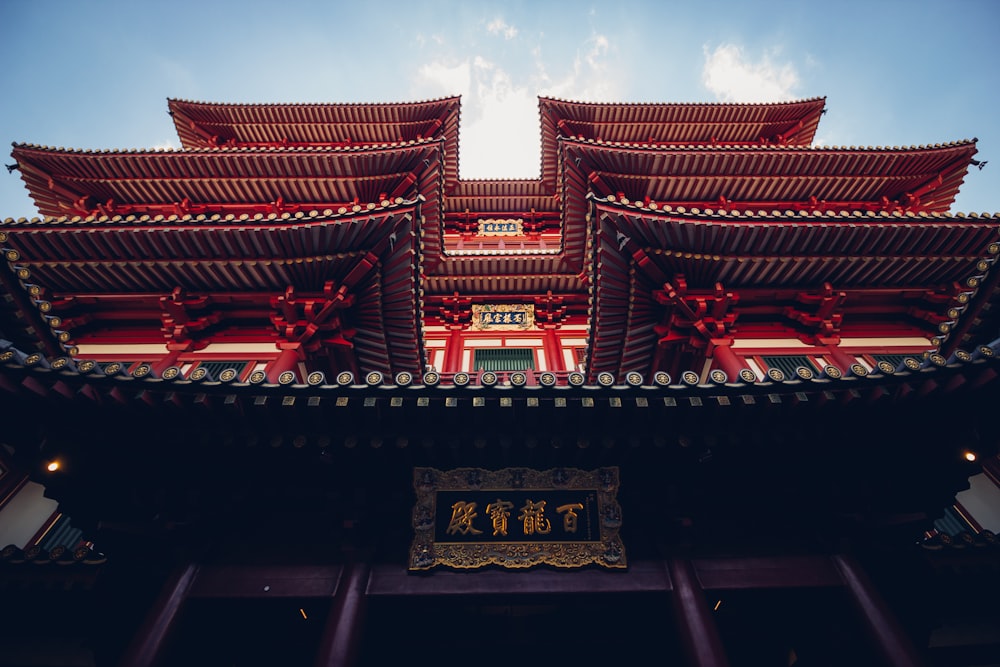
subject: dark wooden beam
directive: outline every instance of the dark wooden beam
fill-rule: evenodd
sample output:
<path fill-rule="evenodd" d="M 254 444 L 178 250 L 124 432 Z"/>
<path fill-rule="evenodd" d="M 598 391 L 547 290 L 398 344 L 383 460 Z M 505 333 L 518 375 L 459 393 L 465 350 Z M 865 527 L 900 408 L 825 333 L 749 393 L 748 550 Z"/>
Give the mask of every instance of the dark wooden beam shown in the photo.
<path fill-rule="evenodd" d="M 188 564 L 174 571 L 162 589 L 161 593 L 148 613 L 145 620 L 133 638 L 120 663 L 121 667 L 154 667 L 162 658 L 170 632 L 173 628 L 198 572 L 198 565 Z"/>
<path fill-rule="evenodd" d="M 302 598 L 335 596 L 339 581 L 343 569 L 341 565 L 321 566 L 206 566 L 201 567 L 189 593 L 191 598 L 268 598 L 289 597 Z"/>
<path fill-rule="evenodd" d="M 675 624 L 690 665 L 697 667 L 728 667 L 729 662 L 710 608 L 698 579 L 695 569 L 690 561 L 683 559 L 673 559 L 667 563 L 673 590 L 673 603 L 675 615 Z"/>

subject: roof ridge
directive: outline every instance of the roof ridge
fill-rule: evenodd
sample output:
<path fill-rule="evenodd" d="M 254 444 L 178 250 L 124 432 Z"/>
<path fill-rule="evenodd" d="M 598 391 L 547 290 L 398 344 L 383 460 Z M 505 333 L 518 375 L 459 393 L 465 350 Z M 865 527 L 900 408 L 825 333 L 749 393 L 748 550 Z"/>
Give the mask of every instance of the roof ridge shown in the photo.
<path fill-rule="evenodd" d="M 633 148 L 644 150 L 677 150 L 682 149 L 704 151 L 708 150 L 727 151 L 749 150 L 802 151 L 822 152 L 827 151 L 899 152 L 940 149 L 976 145 L 978 138 L 956 140 L 942 143 L 894 146 L 885 146 L 801 145 L 767 144 L 745 142 L 721 144 L 701 143 L 703 144 L 681 143 L 622 142 L 600 139 L 591 139 L 578 136 L 568 136 L 560 135 L 556 138 L 560 141 L 569 141 L 579 144 Z"/>
<path fill-rule="evenodd" d="M 608 107 L 712 107 L 755 107 L 778 106 L 788 106 L 820 101 L 826 102 L 827 96 L 819 96 L 790 100 L 767 102 L 605 102 L 574 100 L 566 98 L 538 95 L 539 102 L 548 101 L 580 105 Z"/>
<path fill-rule="evenodd" d="M 389 149 L 428 145 L 438 142 L 444 142 L 444 137 L 427 137 L 399 142 L 380 142 L 376 144 L 361 144 L 345 146 L 229 146 L 194 148 L 152 148 L 148 147 L 126 148 L 67 148 L 24 142 L 12 142 L 12 148 L 82 155 L 127 155 L 150 154 L 209 154 L 232 153 L 285 153 L 350 152 L 373 151 Z"/>
<path fill-rule="evenodd" d="M 167 98 L 168 105 L 172 102 L 195 105 L 230 107 L 256 107 L 260 108 L 269 107 L 359 107 L 410 106 L 426 105 L 441 102 L 461 102 L 461 95 L 456 95 L 408 101 L 366 102 L 226 102 L 199 100 L 195 100 L 187 98 Z"/>
<path fill-rule="evenodd" d="M 359 214 L 369 214 L 399 207 L 414 205 L 424 200 L 422 194 L 413 199 L 397 197 L 393 200 L 383 200 L 377 203 L 373 202 L 355 204 L 350 208 L 342 206 L 336 210 L 329 208 L 320 209 L 312 208 L 308 212 L 258 213 L 246 213 L 242 214 L 228 213 L 170 215 L 133 213 L 121 215 L 96 215 L 84 216 L 78 215 L 46 216 L 14 219 L 8 218 L 2 221 L 2 225 L 48 225 L 102 223 L 196 223 L 201 222 L 224 223 L 268 223 L 292 220 L 303 221 L 319 220 Z"/>
<path fill-rule="evenodd" d="M 844 209 L 818 211 L 794 210 L 789 208 L 784 210 L 759 211 L 751 209 L 745 210 L 735 205 L 731 211 L 709 207 L 660 204 L 653 202 L 648 204 L 640 200 L 633 201 L 627 198 L 619 198 L 614 195 L 603 197 L 590 193 L 586 198 L 603 203 L 642 212 L 658 214 L 669 214 L 702 219 L 737 218 L 794 218 L 798 220 L 805 218 L 814 220 L 847 219 L 852 222 L 860 218 L 903 219 L 910 221 L 926 220 L 932 218 L 941 221 L 995 220 L 1000 219 L 1000 211 L 995 213 L 919 211 L 894 212 L 882 211 L 867 211 Z"/>

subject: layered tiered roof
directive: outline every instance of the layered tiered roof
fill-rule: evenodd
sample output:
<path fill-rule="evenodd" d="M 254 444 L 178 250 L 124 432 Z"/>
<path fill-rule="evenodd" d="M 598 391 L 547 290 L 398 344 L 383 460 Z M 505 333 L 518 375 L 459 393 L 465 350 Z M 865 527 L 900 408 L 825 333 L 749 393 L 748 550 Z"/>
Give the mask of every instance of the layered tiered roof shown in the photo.
<path fill-rule="evenodd" d="M 768 145 L 807 146 L 812 143 L 821 116 L 825 111 L 825 98 L 782 103 L 748 104 L 629 104 L 576 102 L 544 97 L 539 100 L 542 134 L 542 177 L 555 183 L 560 138 L 573 137 L 590 141 L 661 146 L 755 144 Z"/>
<path fill-rule="evenodd" d="M 443 138 L 449 162 L 445 170 L 447 183 L 454 184 L 458 179 L 458 131 L 460 98 L 452 97 L 422 102 L 366 104 L 224 104 L 170 99 L 167 103 L 182 145 L 186 149 L 232 147 L 353 147 L 399 145 L 436 137 Z"/>
<path fill-rule="evenodd" d="M 590 317 L 589 377 L 661 370 L 665 351 L 654 342 L 677 338 L 675 310 L 715 293 L 739 293 L 727 306 L 727 336 L 737 320 L 746 332 L 768 317 L 786 322 L 787 330 L 805 336 L 821 320 L 826 334 L 892 327 L 935 345 L 959 345 L 950 332 L 977 333 L 978 314 L 991 295 L 980 289 L 996 255 L 996 221 L 948 214 L 976 150 L 976 140 L 920 147 L 811 148 L 826 102 L 823 98 L 775 104 L 595 104 L 540 98 L 542 168 L 539 180 L 460 180 L 457 167 L 459 98 L 401 104 L 222 104 L 169 100 L 182 151 L 80 151 L 16 144 L 12 155 L 45 220 L 7 222 L 4 242 L 19 282 L 33 288 L 19 303 L 45 304 L 57 314 L 56 338 L 69 350 L 77 340 L 130 323 L 134 336 L 156 336 L 164 317 L 160 300 L 171 294 L 214 294 L 219 318 L 273 341 L 298 330 L 280 325 L 271 311 L 286 293 L 317 302 L 342 288 L 353 294 L 343 325 L 330 339 L 349 333 L 357 371 L 418 372 L 423 368 L 420 325 L 448 300 L 559 300 L 580 317 Z M 493 220 L 518 220 L 523 232 L 513 237 L 481 236 L 476 225 Z M 837 293 L 835 314 L 817 320 L 810 308 Z M 682 328 L 697 330 L 700 320 L 686 316 Z M 121 316 L 126 293 L 132 301 L 130 318 Z M 304 315 L 301 327 L 321 326 Z"/>

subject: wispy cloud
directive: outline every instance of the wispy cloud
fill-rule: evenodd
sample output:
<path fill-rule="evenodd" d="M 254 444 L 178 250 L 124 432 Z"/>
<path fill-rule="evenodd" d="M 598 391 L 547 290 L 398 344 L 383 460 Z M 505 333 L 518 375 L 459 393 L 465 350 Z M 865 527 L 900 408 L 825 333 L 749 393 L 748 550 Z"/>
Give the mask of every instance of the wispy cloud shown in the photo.
<path fill-rule="evenodd" d="M 531 60 L 527 67 L 495 59 L 483 52 L 460 59 L 439 59 L 424 64 L 418 68 L 415 86 L 420 96 L 437 97 L 457 94 L 462 96 L 459 167 L 462 178 L 530 178 L 538 176 L 540 153 L 540 126 L 537 101 L 539 95 L 581 100 L 609 100 L 619 93 L 616 80 L 609 73 L 608 58 L 614 47 L 605 35 L 595 34 L 581 42 L 574 60 L 565 71 L 552 72 L 544 66 L 541 44 L 526 44 Z M 486 26 L 489 32 L 499 34 L 510 27 L 498 19 Z"/>
<path fill-rule="evenodd" d="M 418 89 L 433 91 L 433 97 L 460 94 L 462 98 L 459 168 L 463 178 L 485 178 L 538 176 L 539 124 L 535 92 L 524 83 L 516 83 L 509 72 L 481 56 L 475 56 L 464 61 L 451 64 L 434 62 L 423 65 L 419 70 Z"/>
<path fill-rule="evenodd" d="M 518 32 L 516 27 L 506 23 L 503 18 L 497 17 L 488 23 L 486 27 L 489 33 L 497 35 L 502 35 L 506 40 L 510 40 L 517 36 Z"/>
<path fill-rule="evenodd" d="M 714 94 L 719 101 L 728 102 L 766 102 L 786 100 L 794 98 L 794 90 L 799 86 L 799 76 L 794 66 L 788 63 L 780 64 L 772 62 L 770 54 L 764 54 L 757 62 L 751 61 L 739 46 L 731 44 L 724 44 L 710 52 L 708 46 L 704 47 L 705 62 L 702 74 L 702 81 L 706 88 Z"/>
<path fill-rule="evenodd" d="M 610 101 L 620 94 L 616 78 L 611 75 L 608 60 L 613 48 L 608 37 L 602 34 L 594 34 L 583 42 L 574 59 L 572 69 L 557 78 L 550 76 L 544 66 L 540 49 L 535 54 L 540 93 L 555 97 L 588 101 Z"/>
<path fill-rule="evenodd" d="M 453 62 L 443 61 L 433 61 L 420 66 L 417 71 L 416 87 L 424 96 L 432 98 L 455 95 L 469 96 L 471 88 L 471 62 L 467 59 Z"/>

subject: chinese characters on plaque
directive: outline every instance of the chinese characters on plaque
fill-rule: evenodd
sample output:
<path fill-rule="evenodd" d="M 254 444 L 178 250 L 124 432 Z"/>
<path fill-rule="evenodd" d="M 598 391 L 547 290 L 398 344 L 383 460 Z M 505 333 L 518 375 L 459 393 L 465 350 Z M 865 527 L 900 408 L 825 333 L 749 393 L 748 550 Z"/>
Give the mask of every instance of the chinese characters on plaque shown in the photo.
<path fill-rule="evenodd" d="M 626 568 L 625 552 L 618 533 L 621 523 L 621 509 L 617 502 L 618 468 L 610 467 L 592 471 L 562 468 L 544 471 L 513 469 L 494 471 L 471 468 L 442 471 L 431 468 L 415 468 L 413 485 L 418 498 L 413 513 L 414 540 L 410 556 L 410 570 L 424 570 L 439 565 L 465 569 L 493 564 L 509 568 L 519 568 L 542 564 L 564 567 L 578 567 L 593 564 L 611 568 Z"/>
<path fill-rule="evenodd" d="M 523 220 L 519 219 L 479 219 L 477 236 L 523 236 Z"/>
<path fill-rule="evenodd" d="M 472 304 L 472 328 L 476 330 L 523 330 L 532 328 L 534 324 L 534 311 L 532 305 L 522 304 L 499 305 L 495 304 Z"/>

